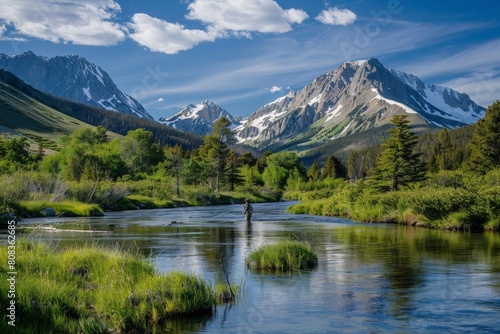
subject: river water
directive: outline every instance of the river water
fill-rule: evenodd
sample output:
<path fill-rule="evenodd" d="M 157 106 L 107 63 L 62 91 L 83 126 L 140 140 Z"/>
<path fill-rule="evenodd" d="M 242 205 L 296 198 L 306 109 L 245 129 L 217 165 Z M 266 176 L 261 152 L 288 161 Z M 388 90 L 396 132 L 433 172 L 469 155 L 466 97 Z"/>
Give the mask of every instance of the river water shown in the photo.
<path fill-rule="evenodd" d="M 52 226 L 73 229 L 92 229 L 92 233 L 35 231 L 23 235 L 34 240 L 49 241 L 61 245 L 89 242 L 136 250 L 151 256 L 159 271 L 164 272 L 179 270 L 194 273 L 213 283 L 225 280 L 224 267 L 231 283 L 241 286 L 237 303 L 218 306 L 215 315 L 170 321 L 163 331 L 185 333 L 484 333 L 500 332 L 500 235 L 496 233 L 468 233 L 431 230 L 394 225 L 357 223 L 343 218 L 285 214 L 285 209 L 291 202 L 254 204 L 253 223 L 248 227 L 242 215 L 242 205 L 237 205 L 130 211 L 107 214 L 103 217 L 26 219 L 22 222 L 24 226 L 31 225 Z M 282 274 L 256 272 L 246 269 L 245 256 L 253 249 L 282 238 L 295 238 L 308 241 L 318 252 L 319 260 L 317 268 L 307 271 Z"/>

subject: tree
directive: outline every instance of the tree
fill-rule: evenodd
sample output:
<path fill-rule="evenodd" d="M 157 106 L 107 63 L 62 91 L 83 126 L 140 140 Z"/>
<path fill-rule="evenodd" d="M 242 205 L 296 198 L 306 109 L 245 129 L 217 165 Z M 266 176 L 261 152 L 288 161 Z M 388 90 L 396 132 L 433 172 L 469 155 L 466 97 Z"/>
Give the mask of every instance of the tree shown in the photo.
<path fill-rule="evenodd" d="M 297 174 L 302 178 L 306 178 L 306 168 L 296 153 L 283 151 L 269 155 L 266 160 L 267 166 L 264 170 L 262 177 L 265 184 L 277 189 L 283 190 L 287 184 L 287 180 L 294 169 L 297 169 Z"/>
<path fill-rule="evenodd" d="M 438 144 L 439 154 L 441 157 L 441 164 L 440 169 L 443 170 L 449 170 L 451 167 L 450 160 L 450 156 L 452 145 L 450 137 L 449 132 L 446 128 L 444 128 L 439 132 L 438 137 Z"/>
<path fill-rule="evenodd" d="M 206 182 L 210 175 L 209 172 L 209 168 L 208 164 L 202 161 L 197 159 L 192 155 L 190 159 L 183 165 L 181 172 L 181 176 L 185 184 L 190 185 L 200 185 Z"/>
<path fill-rule="evenodd" d="M 204 137 L 204 144 L 199 151 L 201 156 L 213 166 L 213 175 L 215 178 L 215 190 L 218 192 L 224 180 L 226 164 L 229 153 L 228 145 L 232 144 L 236 141 L 234 132 L 231 131 L 230 126 L 231 122 L 227 117 L 222 117 L 213 123 L 212 128 L 212 132 L 208 135 Z"/>
<path fill-rule="evenodd" d="M 425 163 L 420 161 L 421 153 L 414 153 L 414 148 L 418 141 L 416 135 L 410 131 L 409 120 L 407 120 L 407 115 L 395 115 L 390 122 L 396 126 L 392 129 L 388 131 L 390 135 L 383 144 L 384 149 L 377 161 L 371 177 L 371 183 L 378 191 L 398 191 L 401 186 L 405 186 L 425 179 L 426 170 Z"/>
<path fill-rule="evenodd" d="M 160 145 L 155 143 L 153 133 L 140 128 L 138 129 L 129 131 L 125 137 L 121 142 L 121 147 L 123 160 L 126 162 L 130 170 L 134 173 L 146 172 L 151 172 L 152 168 L 162 161 L 164 156 Z"/>
<path fill-rule="evenodd" d="M 183 153 L 182 148 L 178 145 L 172 147 L 165 147 L 166 167 L 170 174 L 174 176 L 176 184 L 176 193 L 177 197 L 180 197 L 180 172 L 183 166 L 184 162 Z"/>
<path fill-rule="evenodd" d="M 478 173 L 484 174 L 493 169 L 500 167 L 500 101 L 497 101 L 488 107 L 484 119 L 479 120 L 476 125 L 472 138 L 469 145 L 471 150 L 470 157 L 466 164 L 467 168 Z"/>
<path fill-rule="evenodd" d="M 339 178 L 344 177 L 348 174 L 345 167 L 339 159 L 333 155 L 330 155 L 327 159 L 327 160 L 324 167 L 323 168 L 323 173 L 322 173 L 324 177 Z"/>
<path fill-rule="evenodd" d="M 321 172 L 318 164 L 316 160 L 315 160 L 309 169 L 307 173 L 307 178 L 308 176 L 309 180 L 314 181 L 318 180 L 321 176 Z"/>
<path fill-rule="evenodd" d="M 241 160 L 237 157 L 235 152 L 234 151 L 230 151 L 230 152 L 227 159 L 226 168 L 225 175 L 226 173 L 227 181 L 230 186 L 230 191 L 234 191 L 235 187 L 235 185 L 238 185 L 243 184 L 243 178 L 241 174 L 239 169 L 241 166 Z"/>

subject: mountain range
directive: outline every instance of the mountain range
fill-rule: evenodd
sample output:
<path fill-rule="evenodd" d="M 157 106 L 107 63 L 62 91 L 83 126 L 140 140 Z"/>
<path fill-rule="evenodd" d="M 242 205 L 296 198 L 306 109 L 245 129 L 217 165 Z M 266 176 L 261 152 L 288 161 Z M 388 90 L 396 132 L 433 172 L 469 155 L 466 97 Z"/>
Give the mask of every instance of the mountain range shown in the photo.
<path fill-rule="evenodd" d="M 38 56 L 30 51 L 14 56 L 0 55 L 0 67 L 15 74 L 34 88 L 52 95 L 113 111 L 117 114 L 125 114 L 156 122 L 153 128 L 164 125 L 180 131 L 203 135 L 210 133 L 212 123 L 221 117 L 227 117 L 231 122 L 239 143 L 256 149 L 278 151 L 284 149 L 301 152 L 328 146 L 330 151 L 332 143 L 341 143 L 344 150 L 369 146 L 375 144 L 386 135 L 393 115 L 406 114 L 416 132 L 442 128 L 455 128 L 474 123 L 484 116 L 485 109 L 473 102 L 469 96 L 446 87 L 425 83 L 414 75 L 386 67 L 378 60 L 374 58 L 362 61 L 346 62 L 330 72 L 320 76 L 298 91 L 290 91 L 285 95 L 263 106 L 244 119 L 233 117 L 228 111 L 211 101 L 203 101 L 197 104 L 190 104 L 173 116 L 155 121 L 137 101 L 120 91 L 106 72 L 81 56 L 60 56 L 49 58 Z M 96 126 L 96 111 L 92 110 L 92 124 Z M 79 119 L 83 119 L 86 115 L 80 114 Z M 117 125 L 108 124 L 116 129 Z"/>
<path fill-rule="evenodd" d="M 153 119 L 139 102 L 130 96 L 120 91 L 107 72 L 82 57 L 77 55 L 59 56 L 51 58 L 39 56 L 30 51 L 11 56 L 0 54 L 0 68 L 12 73 L 31 86 L 41 91 L 55 96 L 72 100 L 118 112 L 152 120 Z"/>
<path fill-rule="evenodd" d="M 247 118 L 235 121 L 229 113 L 212 102 L 205 101 L 197 105 L 190 105 L 172 117 L 160 120 L 165 124 L 187 131 L 203 134 L 208 133 L 212 122 L 222 116 L 228 117 L 236 126 L 235 131 L 238 142 L 258 148 L 278 150 L 285 147 L 300 151 L 309 149 L 342 138 L 361 134 L 380 133 L 387 128 L 393 115 L 406 114 L 416 132 L 442 128 L 455 128 L 474 123 L 484 116 L 485 109 L 472 101 L 469 96 L 446 87 L 425 83 L 414 75 L 386 67 L 378 59 L 372 58 L 364 61 L 346 62 L 330 72 L 316 78 L 309 84 L 297 92 L 292 91 L 255 111 Z"/>
<path fill-rule="evenodd" d="M 160 118 L 158 122 L 173 127 L 179 130 L 192 132 L 201 135 L 208 135 L 212 130 L 212 123 L 222 117 L 228 118 L 231 122 L 233 128 L 240 125 L 241 117 L 235 119 L 229 112 L 213 102 L 206 100 L 195 105 L 191 104 L 186 107 L 174 115 L 168 118 Z"/>

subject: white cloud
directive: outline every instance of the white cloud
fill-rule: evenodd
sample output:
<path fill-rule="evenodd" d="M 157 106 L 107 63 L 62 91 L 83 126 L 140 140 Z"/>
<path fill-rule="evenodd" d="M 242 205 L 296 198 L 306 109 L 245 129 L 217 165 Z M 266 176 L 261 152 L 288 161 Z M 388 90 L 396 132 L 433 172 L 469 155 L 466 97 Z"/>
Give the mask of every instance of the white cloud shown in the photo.
<path fill-rule="evenodd" d="M 353 23 L 357 20 L 357 15 L 353 12 L 347 9 L 340 9 L 336 7 L 327 10 L 323 10 L 315 19 L 324 24 L 331 25 L 348 25 Z"/>
<path fill-rule="evenodd" d="M 214 41 L 218 34 L 213 31 L 207 31 L 195 29 L 187 29 L 182 25 L 178 23 L 172 23 L 141 13 L 133 14 L 132 21 L 129 26 L 134 32 L 130 34 L 130 37 L 139 44 L 148 48 L 152 51 L 161 52 L 168 54 L 175 54 L 181 51 L 190 49 L 201 42 L 208 41 Z"/>
<path fill-rule="evenodd" d="M 192 20 L 197 20 L 220 31 L 228 31 L 239 32 L 243 31 L 267 33 L 283 33 L 291 30 L 293 23 L 301 23 L 309 17 L 305 11 L 298 9 L 293 9 L 283 10 L 274 0 L 248 0 L 244 1 L 236 0 L 196 0 L 188 5 L 189 12 L 186 17 Z"/>
<path fill-rule="evenodd" d="M 270 88 L 270 92 L 273 93 L 280 92 L 282 91 L 282 87 L 280 86 L 272 86 L 274 87 Z"/>
<path fill-rule="evenodd" d="M 162 102 L 165 100 L 162 98 L 160 98 L 156 101 L 158 102 Z"/>
<path fill-rule="evenodd" d="M 68 0 L 63 2 L 56 0 L 39 1 L 35 0 L 0 0 L 0 23 L 12 25 L 16 34 L 47 40 L 57 43 L 61 42 L 95 46 L 113 45 L 125 39 L 126 35 L 122 26 L 111 21 L 121 9 L 119 5 L 112 0 L 84 0 L 80 1 Z"/>

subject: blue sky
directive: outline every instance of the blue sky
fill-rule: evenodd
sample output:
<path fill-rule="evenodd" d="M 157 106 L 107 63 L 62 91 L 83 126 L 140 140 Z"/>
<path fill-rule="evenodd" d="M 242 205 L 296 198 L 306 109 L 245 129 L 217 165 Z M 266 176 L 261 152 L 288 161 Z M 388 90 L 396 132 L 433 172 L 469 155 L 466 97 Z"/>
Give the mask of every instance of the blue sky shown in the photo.
<path fill-rule="evenodd" d="M 190 104 L 211 99 L 235 116 L 247 116 L 261 106 L 287 93 L 290 89 L 299 90 L 318 76 L 330 71 L 346 61 L 375 57 L 387 66 L 417 75 L 426 82 L 444 85 L 469 94 L 474 101 L 486 107 L 500 97 L 500 5 L 497 0 L 458 1 L 362 0 L 337 2 L 326 0 L 276 0 L 144 0 L 140 1 L 104 0 L 59 1 L 49 0 L 0 0 L 0 52 L 11 55 L 30 50 L 44 56 L 78 54 L 107 71 L 121 90 L 137 99 L 155 119 L 170 116 Z"/>

